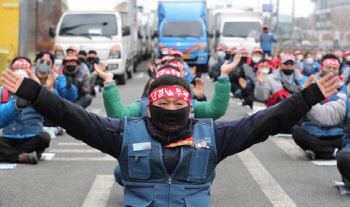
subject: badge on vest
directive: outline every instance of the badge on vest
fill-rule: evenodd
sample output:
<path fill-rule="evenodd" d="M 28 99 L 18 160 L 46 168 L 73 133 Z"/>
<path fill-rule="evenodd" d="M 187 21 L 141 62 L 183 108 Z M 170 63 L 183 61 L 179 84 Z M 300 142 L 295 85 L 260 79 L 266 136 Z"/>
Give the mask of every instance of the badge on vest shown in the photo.
<path fill-rule="evenodd" d="M 137 143 L 133 144 L 133 151 L 139 151 L 151 149 L 151 142 L 145 142 L 143 143 Z"/>

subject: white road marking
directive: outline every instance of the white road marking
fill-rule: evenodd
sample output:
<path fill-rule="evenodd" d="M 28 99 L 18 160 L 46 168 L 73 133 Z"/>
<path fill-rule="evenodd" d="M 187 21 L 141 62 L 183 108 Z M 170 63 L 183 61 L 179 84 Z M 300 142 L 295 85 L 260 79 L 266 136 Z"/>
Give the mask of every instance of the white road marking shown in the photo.
<path fill-rule="evenodd" d="M 293 201 L 267 170 L 262 164 L 249 149 L 245 150 L 245 151 L 238 154 L 239 157 L 248 170 L 272 204 L 273 206 L 278 207 L 295 207 L 297 206 Z"/>
<path fill-rule="evenodd" d="M 115 158 L 109 155 L 107 155 L 103 157 L 55 157 L 51 160 L 54 161 L 118 161 Z"/>
<path fill-rule="evenodd" d="M 105 207 L 108 200 L 109 196 L 110 193 L 114 183 L 115 183 L 115 180 L 113 175 L 97 175 L 93 184 L 82 206 L 83 207 Z"/>
<path fill-rule="evenodd" d="M 59 142 L 58 145 L 63 146 L 88 146 L 88 145 L 82 142 Z"/>
<path fill-rule="evenodd" d="M 94 149 L 50 149 L 49 152 L 56 153 L 101 153 L 101 151 Z"/>
<path fill-rule="evenodd" d="M 307 158 L 304 154 L 304 151 L 298 146 L 297 146 L 292 138 L 271 137 L 270 137 L 270 141 L 271 140 L 280 148 L 293 159 L 300 160 L 307 160 Z"/>

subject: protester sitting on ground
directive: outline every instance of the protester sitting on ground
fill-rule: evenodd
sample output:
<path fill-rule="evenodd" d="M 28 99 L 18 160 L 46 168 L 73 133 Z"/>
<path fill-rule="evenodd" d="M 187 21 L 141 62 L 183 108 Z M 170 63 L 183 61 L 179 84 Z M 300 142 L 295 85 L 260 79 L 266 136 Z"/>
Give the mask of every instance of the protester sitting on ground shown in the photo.
<path fill-rule="evenodd" d="M 295 70 L 299 70 L 297 71 L 301 72 L 303 71 L 303 63 L 304 57 L 301 51 L 300 50 L 296 50 L 295 52 L 294 50 L 294 55 L 296 59 L 295 66 Z"/>
<path fill-rule="evenodd" d="M 225 52 L 224 52 L 222 47 L 220 46 L 216 48 L 216 54 L 212 57 L 217 60 L 214 66 L 209 72 L 209 77 L 215 81 L 216 81 L 220 74 L 220 67 L 224 64 L 225 60 Z"/>
<path fill-rule="evenodd" d="M 242 69 L 243 65 L 247 64 L 249 55 L 249 51 L 245 49 L 241 49 L 239 52 L 239 54 L 241 57 L 241 59 L 238 65 L 234 70 L 230 72 L 229 76 L 231 84 L 231 93 L 232 93 L 234 97 L 242 99 L 242 93 L 239 82 L 239 79 L 241 75 L 240 73 Z"/>
<path fill-rule="evenodd" d="M 257 81 L 255 85 L 254 96 L 258 101 L 265 103 L 269 106 L 275 105 L 279 101 L 289 97 L 289 93 L 284 89 L 282 85 L 281 80 L 285 80 L 290 83 L 294 85 L 297 83 L 304 84 L 307 78 L 307 77 L 302 75 L 298 70 L 295 70 L 295 58 L 292 54 L 287 54 L 282 57 L 279 66 L 279 68 L 274 70 L 271 74 L 267 75 L 263 73 L 259 72 L 256 73 Z"/>
<path fill-rule="evenodd" d="M 190 67 L 189 66 L 184 60 L 183 57 L 183 53 L 175 48 L 175 49 L 170 50 L 169 54 L 173 56 L 174 58 L 182 60 L 184 64 L 185 68 L 185 76 L 184 76 L 188 81 L 190 83 L 195 79 L 197 71 L 196 68 L 196 66 Z"/>
<path fill-rule="evenodd" d="M 317 51 L 315 57 L 315 59 L 320 65 L 323 57 L 323 51 Z"/>
<path fill-rule="evenodd" d="M 342 51 L 338 50 L 336 51 L 333 52 L 333 53 L 336 57 L 337 55 L 337 57 L 340 62 L 340 67 L 341 71 L 340 75 L 342 75 L 343 69 L 342 69 L 345 63 L 345 61 L 343 57 L 343 55 L 344 55 Z"/>
<path fill-rule="evenodd" d="M 228 104 L 230 97 L 230 84 L 228 79 L 228 75 L 237 65 L 239 61 L 239 57 L 237 57 L 237 60 L 230 64 L 223 64 L 221 71 L 221 75 L 216 83 L 215 90 L 213 98 L 211 102 L 202 102 L 198 101 L 194 103 L 194 113 L 196 118 L 212 118 L 215 120 L 219 118 L 225 114 Z M 111 73 L 101 72 L 96 66 L 96 71 L 101 78 L 105 81 L 104 83 L 105 87 L 103 93 L 104 103 L 108 117 L 117 118 L 122 118 L 126 116 L 136 117 L 140 117 L 147 113 L 145 109 L 145 104 L 142 104 L 140 100 L 128 105 L 123 106 L 121 102 L 118 89 L 116 85 L 113 81 Z M 174 69 L 176 67 L 171 65 L 170 69 Z M 146 102 L 142 102 L 143 103 L 148 103 Z"/>
<path fill-rule="evenodd" d="M 5 107 L 4 111 L 0 111 L 1 118 L 6 125 L 3 129 L 3 136 L 0 136 L 0 160 L 1 162 L 37 164 L 38 160 L 44 151 L 49 145 L 51 139 L 49 134 L 43 130 L 43 117 L 37 113 L 35 109 L 30 106 L 29 102 L 21 98 L 19 98 L 4 87 L 0 87 L 0 106 Z M 13 63 L 12 68 L 12 75 L 19 77 L 29 77 L 28 73 L 30 73 L 30 77 L 37 80 L 39 83 L 39 79 L 30 71 L 30 60 L 27 58 L 17 57 Z M 13 111 L 15 106 L 17 112 Z"/>
<path fill-rule="evenodd" d="M 340 73 L 343 79 L 344 79 L 344 83 L 347 85 L 350 81 L 350 51 L 345 51 L 345 60 L 344 60 L 345 62 L 341 69 Z"/>
<path fill-rule="evenodd" d="M 86 51 L 82 50 L 80 50 L 78 54 L 78 58 L 82 65 L 83 64 L 87 64 L 85 65 L 89 68 L 89 72 L 90 70 L 91 72 L 90 67 L 94 67 L 87 61 L 87 55 Z"/>
<path fill-rule="evenodd" d="M 69 89 L 72 84 L 76 86 L 78 94 L 78 98 L 77 99 L 74 103 L 78 104 L 84 108 L 88 107 L 91 104 L 92 100 L 92 96 L 90 95 L 91 91 L 89 76 L 88 72 L 86 71 L 81 67 L 79 67 L 80 63 L 79 59 L 75 56 L 66 56 L 64 60 L 63 61 L 63 74 L 66 78 L 67 82 L 67 89 Z"/>
<path fill-rule="evenodd" d="M 227 157 L 245 150 L 253 145 L 266 140 L 269 136 L 277 133 L 281 130 L 289 128 L 298 122 L 310 109 L 315 104 L 329 97 L 337 92 L 338 84 L 333 85 L 337 77 L 331 79 L 331 73 L 321 80 L 274 107 L 257 113 L 239 120 L 213 122 L 209 119 L 193 119 L 190 113 L 192 106 L 190 102 L 190 86 L 184 79 L 173 75 L 165 75 L 158 78 L 151 85 L 149 98 L 151 102 L 147 106 L 149 112 L 147 116 L 140 118 L 113 119 L 101 117 L 73 104 L 50 92 L 35 81 L 19 77 L 11 71 L 7 70 L 0 79 L 9 91 L 30 102 L 37 111 L 44 116 L 57 121 L 58 124 L 66 129 L 68 134 L 84 142 L 93 147 L 118 159 L 125 194 L 124 201 L 124 206 L 146 206 L 153 202 L 163 206 L 210 206 L 210 187 L 216 175 L 215 169 L 218 164 Z"/>
<path fill-rule="evenodd" d="M 311 53 L 306 53 L 305 55 L 305 59 L 303 61 L 303 75 L 308 77 L 313 74 L 317 73 L 319 70 L 320 64 L 317 62 L 315 62 Z"/>
<path fill-rule="evenodd" d="M 310 119 L 306 118 L 302 123 L 301 126 L 294 126 L 292 132 L 293 138 L 297 145 L 301 147 L 305 152 L 307 156 L 311 159 L 334 159 L 338 150 L 342 148 L 343 127 L 342 124 L 331 126 L 325 126 L 314 123 Z M 338 89 L 338 93 L 321 102 L 320 105 L 324 104 L 328 102 L 336 101 L 342 96 L 347 96 L 348 92 L 347 90 L 347 86 L 343 84 L 342 78 L 339 75 L 339 69 L 340 63 L 336 56 L 331 54 L 323 56 L 323 60 L 321 63 L 320 72 L 315 74 L 314 78 L 314 82 L 316 82 L 329 73 L 333 73 L 333 76 L 338 76 L 339 80 L 338 82 L 343 86 Z M 311 110 L 313 114 L 321 115 L 322 113 L 317 109 L 321 107 L 314 106 Z M 329 117 L 323 117 L 326 121 Z"/>

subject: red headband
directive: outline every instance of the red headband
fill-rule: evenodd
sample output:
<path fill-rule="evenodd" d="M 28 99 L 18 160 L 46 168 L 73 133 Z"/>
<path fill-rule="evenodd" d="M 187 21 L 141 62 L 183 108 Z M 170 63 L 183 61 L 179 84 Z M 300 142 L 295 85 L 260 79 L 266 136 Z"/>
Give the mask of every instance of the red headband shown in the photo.
<path fill-rule="evenodd" d="M 340 67 L 340 64 L 338 60 L 334 59 L 326 59 L 321 63 L 321 67 L 324 67 L 326 65 L 337 65 L 335 66 Z"/>
<path fill-rule="evenodd" d="M 176 67 L 182 70 L 184 70 L 184 66 L 181 62 L 175 61 L 168 64 Z"/>
<path fill-rule="evenodd" d="M 150 93 L 149 98 L 150 103 L 152 103 L 160 99 L 165 98 L 179 98 L 187 102 L 188 103 L 190 103 L 191 98 L 191 94 L 187 91 L 184 89 L 177 87 L 164 87 L 156 89 Z"/>
<path fill-rule="evenodd" d="M 261 62 L 263 63 L 259 63 L 258 66 L 269 66 L 270 68 L 270 64 L 267 62 Z"/>
<path fill-rule="evenodd" d="M 46 52 L 43 56 L 43 58 L 46 58 L 51 59 L 50 55 L 47 53 Z"/>
<path fill-rule="evenodd" d="M 174 75 L 180 77 L 182 77 L 180 72 L 172 68 L 166 68 L 162 69 L 156 73 L 156 79 L 164 75 Z"/>
<path fill-rule="evenodd" d="M 16 60 L 12 65 L 12 68 L 16 66 L 23 65 L 29 68 L 30 69 L 31 69 L 31 65 L 28 61 L 23 59 L 18 59 L 20 60 Z"/>

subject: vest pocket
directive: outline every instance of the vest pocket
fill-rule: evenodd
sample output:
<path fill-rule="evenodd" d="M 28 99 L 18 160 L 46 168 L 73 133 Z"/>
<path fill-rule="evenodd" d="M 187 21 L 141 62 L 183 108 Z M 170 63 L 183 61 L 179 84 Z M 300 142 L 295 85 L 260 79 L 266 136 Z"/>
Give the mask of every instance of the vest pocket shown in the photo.
<path fill-rule="evenodd" d="M 151 185 L 147 186 L 129 185 L 125 185 L 125 194 L 124 201 L 123 203 L 125 207 L 146 207 L 151 206 L 154 199 L 153 196 L 154 186 Z"/>
<path fill-rule="evenodd" d="M 187 181 L 193 181 L 204 180 L 206 177 L 206 173 L 207 169 L 210 150 L 200 149 L 197 150 L 193 149 L 192 151 L 191 160 L 188 177 L 187 176 Z"/>
<path fill-rule="evenodd" d="M 150 165 L 150 149 L 137 151 L 134 151 L 132 145 L 128 145 L 128 168 L 129 176 L 133 178 L 140 179 L 146 179 L 150 178 L 151 174 Z"/>

